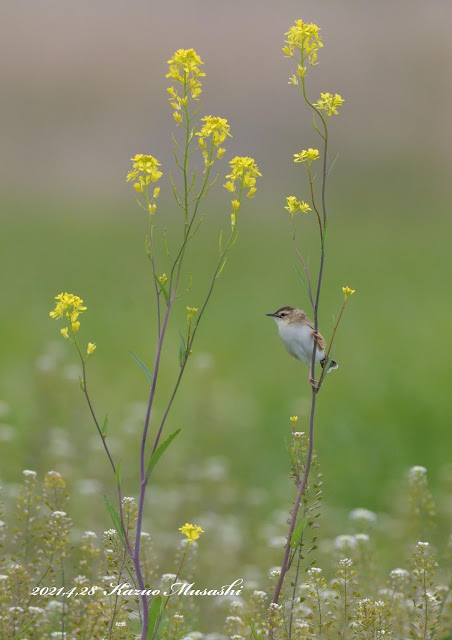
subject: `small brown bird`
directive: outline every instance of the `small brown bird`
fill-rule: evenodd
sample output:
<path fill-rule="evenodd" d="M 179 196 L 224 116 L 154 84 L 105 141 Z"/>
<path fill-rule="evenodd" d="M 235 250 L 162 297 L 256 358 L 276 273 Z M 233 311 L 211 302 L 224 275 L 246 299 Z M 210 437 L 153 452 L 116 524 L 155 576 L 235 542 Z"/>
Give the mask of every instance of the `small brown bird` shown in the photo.
<path fill-rule="evenodd" d="M 316 364 L 318 361 L 324 369 L 327 363 L 327 359 L 325 351 L 326 347 L 326 342 L 324 338 L 320 333 L 315 331 L 315 326 L 301 309 L 296 308 L 289 306 L 285 306 L 272 313 L 266 315 L 273 317 L 278 327 L 279 335 L 288 353 L 294 357 L 309 365 L 310 369 L 310 383 L 314 382 L 311 369 L 312 361 L 312 357 L 315 341 L 317 345 L 315 357 Z M 338 364 L 333 360 L 329 360 L 328 368 L 327 372 L 338 368 Z"/>

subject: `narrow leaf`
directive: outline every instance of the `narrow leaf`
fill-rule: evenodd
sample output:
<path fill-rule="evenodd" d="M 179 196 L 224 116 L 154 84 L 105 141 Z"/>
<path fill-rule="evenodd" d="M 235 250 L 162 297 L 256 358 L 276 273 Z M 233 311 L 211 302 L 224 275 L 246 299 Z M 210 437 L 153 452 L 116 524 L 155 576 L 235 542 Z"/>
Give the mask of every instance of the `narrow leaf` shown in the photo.
<path fill-rule="evenodd" d="M 146 640 L 151 640 L 157 630 L 158 626 L 160 622 L 163 608 L 163 599 L 160 595 L 153 600 L 153 601 L 149 609 L 148 624 L 148 629 L 147 636 Z"/>
<path fill-rule="evenodd" d="M 226 264 L 227 260 L 227 258 L 225 258 L 216 276 L 215 275 L 215 279 L 218 279 L 221 275 Z"/>
<path fill-rule="evenodd" d="M 158 286 L 164 297 L 167 304 L 169 304 L 169 295 L 164 285 L 160 281 L 158 276 L 154 273 L 154 277 L 156 281 Z"/>
<path fill-rule="evenodd" d="M 150 473 L 157 463 L 165 451 L 177 435 L 180 433 L 181 429 L 179 429 L 172 433 L 155 451 L 152 455 L 148 464 L 147 477 L 149 477 Z"/>
<path fill-rule="evenodd" d="M 106 414 L 106 415 L 103 422 L 102 429 L 102 434 L 104 438 L 107 436 L 108 424 L 108 414 Z"/>
<path fill-rule="evenodd" d="M 333 169 L 337 160 L 338 160 L 339 154 L 337 154 L 334 159 L 329 168 L 327 174 L 327 176 L 328 178 Z"/>
<path fill-rule="evenodd" d="M 302 535 L 308 521 L 306 515 L 296 526 L 292 534 L 292 537 L 290 543 L 290 547 L 296 549 L 301 541 Z"/>
<path fill-rule="evenodd" d="M 21 629 L 18 634 L 13 637 L 12 640 L 20 640 L 24 635 L 30 628 L 34 623 L 39 616 L 41 614 L 38 614 L 29 621 L 26 625 L 26 626 Z"/>
<path fill-rule="evenodd" d="M 262 640 L 262 638 L 260 638 L 257 632 L 255 625 L 253 621 L 250 617 L 246 617 L 246 620 L 251 630 L 253 636 L 255 640 Z"/>
<path fill-rule="evenodd" d="M 147 376 L 148 380 L 152 383 L 153 377 L 152 375 L 146 366 L 133 352 L 129 351 L 129 353 L 137 363 Z"/>
<path fill-rule="evenodd" d="M 104 498 L 106 506 L 114 526 L 124 544 L 126 544 L 124 533 L 122 527 L 121 520 L 119 514 L 104 494 Z"/>
<path fill-rule="evenodd" d="M 179 358 L 179 363 L 181 367 L 182 365 L 184 360 L 186 356 L 187 347 L 186 344 L 185 339 L 180 329 L 179 330 L 180 337 Z"/>

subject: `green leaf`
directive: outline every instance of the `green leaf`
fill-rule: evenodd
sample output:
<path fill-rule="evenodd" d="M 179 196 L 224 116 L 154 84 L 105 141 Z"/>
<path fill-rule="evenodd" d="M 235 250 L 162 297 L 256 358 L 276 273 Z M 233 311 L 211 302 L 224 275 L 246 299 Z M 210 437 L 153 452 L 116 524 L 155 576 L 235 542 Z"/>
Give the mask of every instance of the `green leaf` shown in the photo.
<path fill-rule="evenodd" d="M 305 516 L 302 520 L 298 522 L 292 534 L 290 543 L 290 547 L 296 549 L 301 541 L 302 535 L 309 519 Z"/>
<path fill-rule="evenodd" d="M 28 631 L 40 614 L 38 614 L 27 623 L 27 625 L 20 630 L 19 633 L 12 638 L 12 640 L 20 640 L 27 631 Z"/>
<path fill-rule="evenodd" d="M 150 382 L 151 383 L 152 383 L 153 377 L 152 375 L 146 366 L 133 352 L 129 351 L 129 353 L 137 363 L 144 372 Z"/>
<path fill-rule="evenodd" d="M 172 433 L 155 451 L 152 455 L 148 464 L 147 477 L 149 477 L 150 473 L 157 463 L 165 451 L 174 439 L 180 432 L 181 428 Z"/>
<path fill-rule="evenodd" d="M 114 526 L 125 546 L 126 542 L 119 514 L 104 494 L 104 500 Z"/>
<path fill-rule="evenodd" d="M 224 258 L 224 260 L 216 276 L 215 277 L 216 279 L 220 277 L 226 264 L 227 260 L 227 258 Z"/>
<path fill-rule="evenodd" d="M 106 437 L 108 428 L 108 415 L 107 413 L 104 419 L 101 432 L 102 432 L 103 437 Z"/>
<path fill-rule="evenodd" d="M 179 330 L 180 337 L 179 358 L 179 363 L 181 367 L 183 363 L 186 356 L 187 348 L 186 344 L 185 339 L 180 329 Z"/>
<path fill-rule="evenodd" d="M 153 601 L 149 609 L 148 624 L 147 640 L 151 640 L 160 623 L 163 610 L 163 600 L 162 596 L 157 596 Z"/>
<path fill-rule="evenodd" d="M 116 467 L 115 475 L 116 485 L 119 487 L 121 480 L 121 461 L 119 461 Z"/>
<path fill-rule="evenodd" d="M 154 277 L 158 286 L 164 297 L 167 304 L 169 304 L 169 295 L 165 287 L 160 281 L 158 276 L 154 273 Z"/>
<path fill-rule="evenodd" d="M 260 638 L 257 632 L 255 625 L 253 621 L 250 617 L 246 617 L 246 620 L 251 630 L 253 636 L 255 640 L 262 640 L 262 638 Z"/>

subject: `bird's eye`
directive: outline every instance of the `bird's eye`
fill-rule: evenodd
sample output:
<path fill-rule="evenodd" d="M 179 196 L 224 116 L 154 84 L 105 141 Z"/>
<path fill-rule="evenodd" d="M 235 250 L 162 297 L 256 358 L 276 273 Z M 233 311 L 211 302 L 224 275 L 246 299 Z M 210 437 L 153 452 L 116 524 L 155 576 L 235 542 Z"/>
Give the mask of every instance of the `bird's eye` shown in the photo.
<path fill-rule="evenodd" d="M 283 317 L 287 315 L 289 315 L 285 312 L 281 312 L 279 315 L 279 317 Z"/>

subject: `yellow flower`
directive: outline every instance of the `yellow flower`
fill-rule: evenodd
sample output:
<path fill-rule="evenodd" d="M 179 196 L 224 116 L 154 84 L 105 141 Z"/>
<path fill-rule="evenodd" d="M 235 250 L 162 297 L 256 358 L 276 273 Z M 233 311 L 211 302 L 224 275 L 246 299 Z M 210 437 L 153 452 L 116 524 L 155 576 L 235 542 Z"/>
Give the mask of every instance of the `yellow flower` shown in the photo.
<path fill-rule="evenodd" d="M 231 205 L 232 203 L 233 212 L 235 213 L 239 210 L 240 204 L 241 203 L 237 200 L 232 200 Z"/>
<path fill-rule="evenodd" d="M 321 97 L 318 102 L 313 104 L 320 110 L 325 111 L 328 117 L 334 114 L 338 114 L 337 109 L 344 103 L 344 99 L 338 94 L 333 95 L 329 93 L 321 93 Z"/>
<path fill-rule="evenodd" d="M 295 57 L 294 55 L 296 50 L 300 51 L 302 64 L 306 59 L 310 67 L 317 63 L 317 51 L 324 46 L 319 32 L 320 30 L 318 26 L 312 23 L 308 24 L 300 20 L 296 20 L 294 25 L 286 33 L 287 39 L 285 40 L 286 46 L 282 49 L 286 57 Z"/>
<path fill-rule="evenodd" d="M 247 188 L 250 190 L 248 195 L 253 195 L 255 191 L 256 178 L 262 175 L 259 171 L 254 159 L 249 157 L 236 157 L 229 162 L 231 169 L 231 173 L 225 177 L 232 179 L 223 185 L 229 192 L 236 192 L 235 182 L 239 181 L 241 188 Z"/>
<path fill-rule="evenodd" d="M 87 348 L 87 355 L 91 355 L 95 350 L 96 348 L 96 344 L 94 343 L 89 342 Z"/>
<path fill-rule="evenodd" d="M 204 64 L 199 55 L 192 49 L 178 49 L 168 62 L 169 66 L 169 73 L 165 76 L 171 79 L 175 82 L 181 84 L 189 89 L 192 99 L 198 100 L 202 90 L 199 78 L 204 77 L 205 73 L 201 72 L 199 67 Z M 168 88 L 168 92 L 171 100 L 175 102 L 174 107 L 179 108 L 187 105 L 187 96 L 179 97 L 177 90 L 173 86 Z"/>
<path fill-rule="evenodd" d="M 310 206 L 306 202 L 302 201 L 298 201 L 295 196 L 286 197 L 287 205 L 285 208 L 287 210 L 294 216 L 298 210 L 306 213 L 311 210 Z"/>
<path fill-rule="evenodd" d="M 236 223 L 236 215 L 235 213 L 231 213 L 231 226 L 234 227 Z"/>
<path fill-rule="evenodd" d="M 315 160 L 319 158 L 320 154 L 317 149 L 310 148 L 307 150 L 303 150 L 299 153 L 294 154 L 294 163 L 302 163 L 307 162 L 308 166 Z"/>
<path fill-rule="evenodd" d="M 87 309 L 87 307 L 83 305 L 83 300 L 74 294 L 65 293 L 61 293 L 54 297 L 57 302 L 55 308 L 49 315 L 54 319 L 58 319 L 66 316 L 71 324 L 72 331 L 73 333 L 77 332 L 80 326 L 80 322 L 78 318 L 81 313 Z M 60 332 L 65 338 L 69 338 L 68 327 L 63 328 Z"/>
<path fill-rule="evenodd" d="M 291 421 L 292 425 L 295 425 L 296 424 L 298 420 L 298 416 L 293 416 L 291 417 L 290 418 L 290 423 Z"/>
<path fill-rule="evenodd" d="M 187 313 L 187 321 L 190 322 L 193 315 L 194 315 L 198 312 L 198 308 L 194 307 L 188 307 L 188 306 L 186 307 Z"/>
<path fill-rule="evenodd" d="M 225 148 L 219 147 L 217 151 L 217 159 L 221 159 L 221 158 L 224 154 L 226 150 Z"/>
<path fill-rule="evenodd" d="M 348 299 L 347 298 L 355 293 L 355 290 L 348 287 L 349 286 L 345 286 L 341 288 L 345 296 L 345 299 Z"/>
<path fill-rule="evenodd" d="M 160 283 L 164 286 L 168 280 L 166 273 L 163 273 L 158 279 Z"/>
<path fill-rule="evenodd" d="M 206 116 L 200 119 L 205 123 L 202 127 L 200 131 L 195 134 L 200 136 L 200 141 L 206 138 L 212 137 L 212 141 L 215 148 L 220 146 L 228 136 L 231 137 L 230 131 L 230 126 L 225 118 L 210 116 Z"/>
<path fill-rule="evenodd" d="M 157 159 L 150 155 L 138 154 L 133 158 L 131 158 L 133 165 L 132 170 L 128 172 L 126 180 L 128 182 L 134 180 L 135 182 L 133 186 L 138 193 L 143 193 L 151 184 L 157 182 L 162 177 L 163 173 L 158 168 L 160 164 Z"/>
<path fill-rule="evenodd" d="M 159 195 L 160 191 L 160 187 L 156 187 L 153 192 L 153 199 L 157 199 Z"/>
<path fill-rule="evenodd" d="M 185 535 L 187 539 L 189 544 L 197 540 L 204 531 L 200 526 L 187 523 L 178 529 Z"/>

